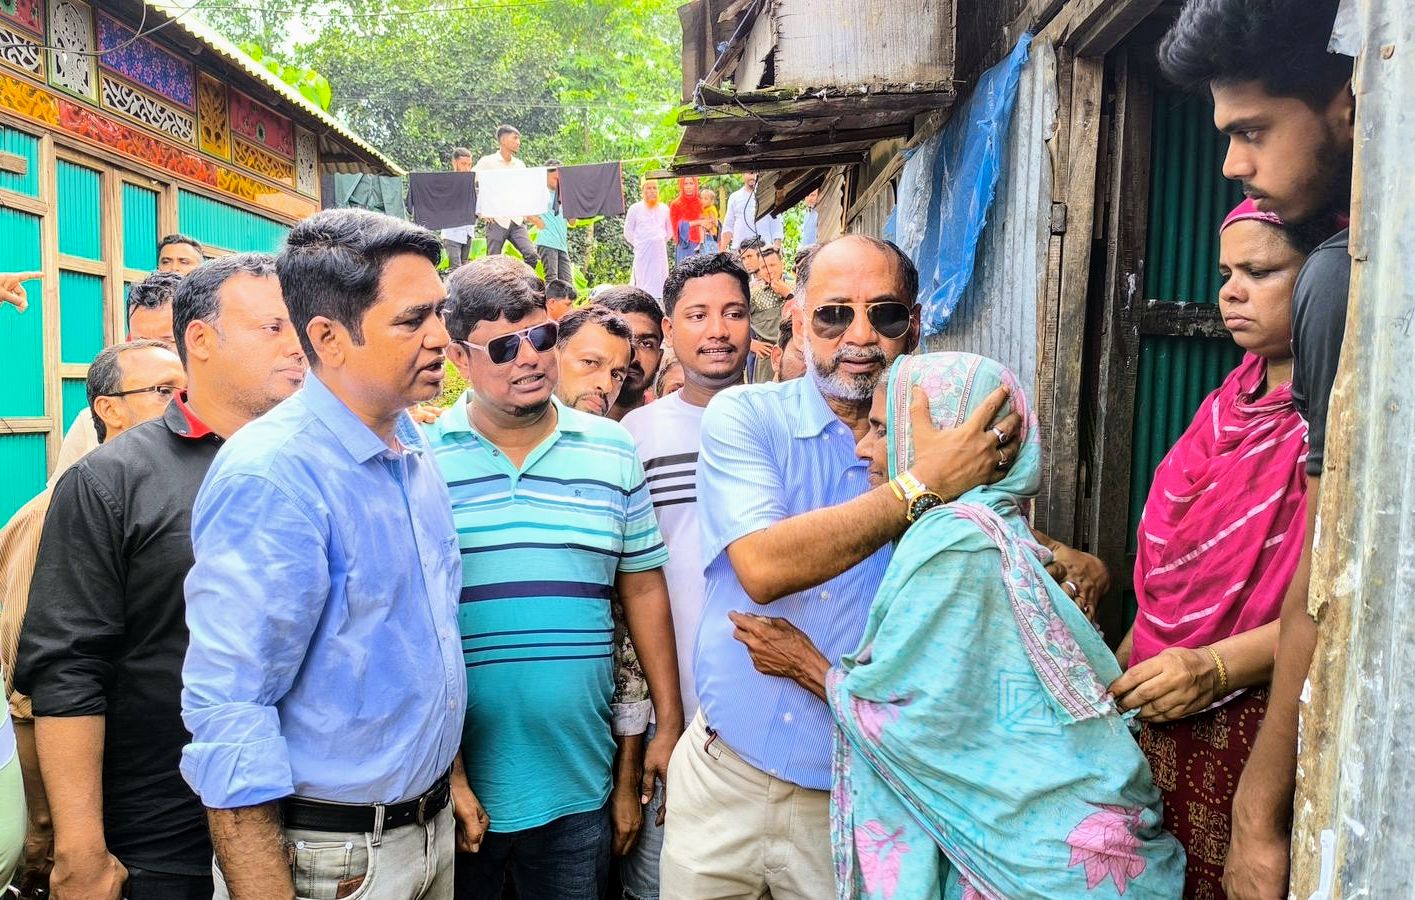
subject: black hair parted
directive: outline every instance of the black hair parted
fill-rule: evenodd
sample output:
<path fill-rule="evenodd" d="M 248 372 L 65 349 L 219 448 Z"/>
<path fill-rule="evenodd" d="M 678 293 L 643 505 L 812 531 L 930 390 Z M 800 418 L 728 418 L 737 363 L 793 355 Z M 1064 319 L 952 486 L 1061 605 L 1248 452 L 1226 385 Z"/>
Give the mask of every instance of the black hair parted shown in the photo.
<path fill-rule="evenodd" d="M 731 254 L 725 252 L 712 255 L 698 255 L 687 258 L 671 270 L 664 284 L 664 305 L 667 314 L 670 318 L 688 281 L 718 274 L 731 275 L 740 285 L 744 303 L 750 300 L 750 277 L 739 261 Z"/>
<path fill-rule="evenodd" d="M 187 362 L 186 334 L 189 326 L 194 320 L 214 324 L 220 316 L 223 301 L 221 290 L 229 279 L 240 274 L 248 274 L 257 277 L 271 277 L 277 274 L 276 258 L 269 254 L 257 253 L 231 254 L 206 262 L 181 279 L 173 298 L 173 333 L 178 354 L 185 366 Z"/>
<path fill-rule="evenodd" d="M 129 287 L 127 297 L 127 314 L 131 317 L 132 313 L 139 308 L 150 309 L 158 309 L 172 302 L 177 289 L 181 283 L 182 276 L 174 272 L 152 272 L 143 281 L 134 283 Z"/>
<path fill-rule="evenodd" d="M 184 244 L 189 245 L 196 249 L 199 255 L 204 255 L 204 249 L 201 243 L 195 239 L 179 233 L 173 233 L 160 238 L 157 248 L 159 255 L 162 249 L 169 245 L 180 244 Z"/>
<path fill-rule="evenodd" d="M 479 323 L 503 318 L 512 323 L 519 322 L 536 310 L 546 310 L 545 297 L 533 290 L 524 275 L 512 267 L 467 264 L 458 268 L 447 281 L 448 300 L 444 315 L 445 324 L 453 340 L 464 341 Z"/>
<path fill-rule="evenodd" d="M 611 335 L 632 343 L 632 330 L 623 317 L 612 310 L 597 304 L 588 307 L 571 311 L 560 319 L 557 345 L 562 347 L 577 333 L 588 325 L 600 325 Z"/>
<path fill-rule="evenodd" d="M 330 209 L 315 214 L 292 227 L 275 262 L 283 294 L 306 357 L 313 366 L 319 361 L 306 330 L 312 319 L 322 316 L 343 325 L 357 344 L 363 341 L 361 322 L 365 313 L 378 302 L 381 275 L 388 259 L 405 253 L 423 257 L 435 266 L 440 261 L 442 250 L 441 238 L 425 228 L 379 213 L 356 209 Z"/>
<path fill-rule="evenodd" d="M 1339 0 L 1188 0 L 1157 51 L 1161 70 L 1169 80 L 1188 90 L 1203 91 L 1212 86 L 1257 81 L 1270 96 L 1298 98 L 1316 110 L 1324 108 L 1352 77 L 1353 58 L 1328 51 Z"/>
<path fill-rule="evenodd" d="M 551 279 L 546 282 L 545 293 L 547 299 L 568 299 L 572 301 L 577 299 L 578 293 L 572 283 L 561 279 Z"/>

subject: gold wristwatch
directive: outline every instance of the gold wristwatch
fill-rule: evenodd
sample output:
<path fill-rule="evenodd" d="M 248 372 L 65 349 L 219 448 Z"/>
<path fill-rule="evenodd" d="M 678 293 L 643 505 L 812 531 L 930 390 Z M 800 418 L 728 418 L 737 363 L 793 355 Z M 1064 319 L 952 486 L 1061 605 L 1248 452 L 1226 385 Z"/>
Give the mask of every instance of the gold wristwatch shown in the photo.
<path fill-rule="evenodd" d="M 928 488 L 907 470 L 889 482 L 892 491 L 906 506 L 906 519 L 911 524 L 918 520 L 924 513 L 946 502 L 943 497 Z"/>

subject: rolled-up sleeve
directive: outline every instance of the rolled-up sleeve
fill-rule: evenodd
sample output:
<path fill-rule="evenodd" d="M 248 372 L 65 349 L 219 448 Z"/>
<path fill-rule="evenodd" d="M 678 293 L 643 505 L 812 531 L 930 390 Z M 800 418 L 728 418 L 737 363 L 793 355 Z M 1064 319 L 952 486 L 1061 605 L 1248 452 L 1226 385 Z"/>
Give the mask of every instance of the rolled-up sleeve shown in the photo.
<path fill-rule="evenodd" d="M 733 541 L 787 518 L 787 507 L 783 494 L 783 479 L 778 462 L 779 454 L 768 442 L 776 429 L 765 427 L 743 392 L 718 395 L 705 411 L 702 426 L 702 442 L 697 473 L 698 508 L 702 543 L 702 564 L 706 569 Z"/>
<path fill-rule="evenodd" d="M 288 751 L 281 730 L 277 705 L 289 690 L 303 662 L 329 593 L 328 532 L 303 505 L 266 477 L 236 473 L 204 484 L 194 508 L 192 532 L 195 563 L 185 582 L 187 617 L 191 638 L 183 669 L 182 714 L 193 741 L 182 751 L 181 774 L 208 808 L 231 808 L 257 805 L 291 795 L 294 789 Z"/>
<path fill-rule="evenodd" d="M 29 608 L 20 633 L 15 689 L 30 695 L 34 716 L 101 716 L 107 712 L 107 690 L 114 674 L 114 661 L 124 644 L 125 567 L 122 559 L 123 529 L 118 501 L 93 478 L 87 468 L 79 465 L 64 475 L 56 486 L 42 531 L 29 596 Z"/>

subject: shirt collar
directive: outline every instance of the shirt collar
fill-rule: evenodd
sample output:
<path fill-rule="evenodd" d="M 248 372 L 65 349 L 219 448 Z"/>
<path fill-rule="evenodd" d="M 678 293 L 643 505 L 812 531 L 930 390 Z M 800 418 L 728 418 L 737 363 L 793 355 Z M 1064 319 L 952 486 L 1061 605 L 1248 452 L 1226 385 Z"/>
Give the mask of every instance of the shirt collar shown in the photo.
<path fill-rule="evenodd" d="M 797 392 L 797 419 L 793 437 L 800 438 L 811 438 L 819 435 L 833 422 L 839 421 L 835 413 L 829 407 L 810 373 L 809 372 L 791 383 L 791 388 Z"/>
<path fill-rule="evenodd" d="M 379 455 L 392 453 L 391 448 L 360 419 L 345 403 L 333 394 L 311 369 L 307 373 L 301 392 L 305 405 L 335 436 L 355 462 L 362 464 Z M 420 454 L 423 446 L 420 433 L 405 410 L 400 413 L 395 425 L 395 435 L 406 450 Z"/>
<path fill-rule="evenodd" d="M 202 421 L 186 403 L 187 393 L 185 390 L 177 393 L 164 411 L 163 418 L 166 425 L 173 433 L 185 438 L 196 440 L 215 435 L 211 428 Z"/>

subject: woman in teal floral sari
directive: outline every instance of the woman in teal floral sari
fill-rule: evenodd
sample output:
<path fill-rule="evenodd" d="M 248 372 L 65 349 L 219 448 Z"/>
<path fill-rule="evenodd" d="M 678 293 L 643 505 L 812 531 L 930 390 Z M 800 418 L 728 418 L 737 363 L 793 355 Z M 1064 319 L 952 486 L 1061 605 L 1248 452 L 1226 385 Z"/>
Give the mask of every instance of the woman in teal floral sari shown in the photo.
<path fill-rule="evenodd" d="M 965 353 L 901 356 L 875 398 L 870 433 L 860 441 L 859 456 L 872 460 L 871 478 L 879 482 L 906 470 L 912 460 L 910 400 L 921 389 L 937 426 L 956 427 L 997 385 L 1006 385 L 1023 422 L 1022 449 L 1005 478 L 924 513 L 900 539 L 870 613 L 859 649 L 833 666 L 802 635 L 784 620 L 734 613 L 738 634 L 761 671 L 794 679 L 829 703 L 837 725 L 832 814 L 838 898 L 962 898 L 1179 897 L 1185 860 L 1177 840 L 1162 830 L 1160 797 L 1143 754 L 1105 687 L 1121 674 L 1114 658 L 1094 628 L 1043 568 L 1050 554 L 1033 540 L 1024 513 L 1042 477 L 1036 422 L 1013 375 L 995 362 Z"/>

